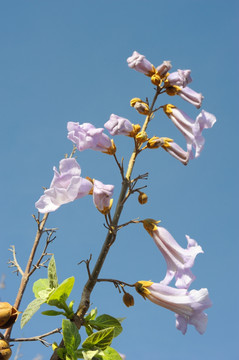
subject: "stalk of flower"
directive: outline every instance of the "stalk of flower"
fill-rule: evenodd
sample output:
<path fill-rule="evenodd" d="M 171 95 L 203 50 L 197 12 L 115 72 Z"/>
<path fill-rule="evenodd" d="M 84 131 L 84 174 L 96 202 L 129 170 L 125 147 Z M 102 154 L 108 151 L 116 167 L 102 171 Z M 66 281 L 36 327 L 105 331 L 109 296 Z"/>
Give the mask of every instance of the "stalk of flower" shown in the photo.
<path fill-rule="evenodd" d="M 186 238 L 188 243 L 187 249 L 182 248 L 176 241 L 173 237 L 165 228 L 158 226 L 156 221 L 152 219 L 146 219 L 142 221 L 142 222 L 145 229 L 150 235 L 161 252 L 165 259 L 167 264 L 167 270 L 165 278 L 161 282 L 161 284 L 168 285 L 175 276 L 175 283 L 176 287 L 181 288 L 188 288 L 192 282 L 195 278 L 190 269 L 191 269 L 194 264 L 195 259 L 198 254 L 203 252 L 202 248 L 198 245 L 196 241 L 192 239 L 186 234 Z"/>
<path fill-rule="evenodd" d="M 110 210 L 112 206 L 113 202 L 112 195 L 113 195 L 114 187 L 113 185 L 106 185 L 101 182 L 97 180 L 94 180 L 93 195 L 93 200 L 96 207 L 102 214 L 106 215 Z"/>
<path fill-rule="evenodd" d="M 154 283 L 151 281 L 139 281 L 135 284 L 135 288 L 138 293 L 145 298 L 160 306 L 175 312 L 176 316 L 176 328 L 184 334 L 186 333 L 188 324 L 194 325 L 197 331 L 202 334 L 206 331 L 207 321 L 207 315 L 202 311 L 212 306 L 207 289 L 203 288 L 199 290 L 192 290 L 189 292 L 185 289 L 176 289 L 161 283 Z"/>
<path fill-rule="evenodd" d="M 53 168 L 54 172 L 54 176 L 49 189 L 45 190 L 43 195 L 40 198 L 35 204 L 36 207 L 40 213 L 48 213 L 56 210 L 62 205 L 71 202 L 84 196 L 88 195 L 92 187 L 92 183 L 86 179 L 81 177 L 81 169 L 75 158 L 68 158 L 60 161 L 59 168 L 59 173 L 55 167 Z"/>
<path fill-rule="evenodd" d="M 109 132 L 112 136 L 119 135 L 123 135 L 131 137 L 133 137 L 139 132 L 141 128 L 139 124 L 134 125 L 127 119 L 114 114 L 110 114 L 110 118 L 104 125 L 104 126 Z"/>
<path fill-rule="evenodd" d="M 82 151 L 87 149 L 91 149 L 95 151 L 100 151 L 106 153 L 110 155 L 115 155 L 116 149 L 114 142 L 107 135 L 103 133 L 104 129 L 102 128 L 95 128 L 93 124 L 88 123 L 84 123 L 81 125 L 77 122 L 78 123 L 72 122 L 68 122 L 67 126 L 68 134 L 67 138 L 76 144 L 77 150 Z"/>
<path fill-rule="evenodd" d="M 194 122 L 188 115 L 171 104 L 168 104 L 163 107 L 165 114 L 170 118 L 177 128 L 178 128 L 185 138 L 187 143 L 187 149 L 189 153 L 189 159 L 194 159 L 193 149 L 195 149 L 195 157 L 198 157 L 203 149 L 204 141 L 202 134 L 203 129 L 207 129 L 212 127 L 216 121 L 216 119 L 214 115 L 207 112 L 203 110 L 197 117 Z"/>

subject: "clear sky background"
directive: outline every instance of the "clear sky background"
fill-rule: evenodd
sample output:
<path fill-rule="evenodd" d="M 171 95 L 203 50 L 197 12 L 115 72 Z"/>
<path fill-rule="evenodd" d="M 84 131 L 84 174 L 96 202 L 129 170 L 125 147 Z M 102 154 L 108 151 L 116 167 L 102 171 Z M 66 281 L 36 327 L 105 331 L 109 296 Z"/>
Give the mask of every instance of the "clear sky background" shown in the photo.
<path fill-rule="evenodd" d="M 141 154 L 133 175 L 149 172 L 147 205 L 141 206 L 133 196 L 122 214 L 122 222 L 138 217 L 159 219 L 181 245 L 186 246 L 185 233 L 197 240 L 205 252 L 197 257 L 193 271 L 197 278 L 190 288 L 208 287 L 213 307 L 207 310 L 209 321 L 206 333 L 201 337 L 191 325 L 185 337 L 175 327 L 175 318 L 173 313 L 147 301 L 135 293 L 135 306 L 129 309 L 122 303 L 122 298 L 112 284 L 98 284 L 91 298 L 92 308 L 97 306 L 100 314 L 107 313 L 117 317 L 125 317 L 123 333 L 114 341 L 113 346 L 130 360 L 213 360 L 238 359 L 238 236 L 236 229 L 238 214 L 238 28 L 239 4 L 237 0 L 222 1 L 218 0 L 122 1 L 107 0 L 91 1 L 72 0 L 10 1 L 0 2 L 0 55 L 1 183 L 1 259 L 0 274 L 6 274 L 6 288 L 0 290 L 0 301 L 14 302 L 20 280 L 7 266 L 7 261 L 11 256 L 8 249 L 11 244 L 15 244 L 19 262 L 24 268 L 36 231 L 36 226 L 30 214 L 36 213 L 34 203 L 43 193 L 42 187 L 50 184 L 53 175 L 52 166 L 57 166 L 64 155 L 72 151 L 72 144 L 67 138 L 66 121 L 89 122 L 101 128 L 112 113 L 128 118 L 134 123 L 142 122 L 144 118 L 129 107 L 130 98 L 137 97 L 152 99 L 154 91 L 147 77 L 128 68 L 126 59 L 135 50 L 143 54 L 157 67 L 164 60 L 171 60 L 174 69 L 191 69 L 193 82 L 190 86 L 205 96 L 202 108 L 216 115 L 217 121 L 213 129 L 205 131 L 206 144 L 201 156 L 185 167 L 161 149 Z M 94 207 L 90 196 L 72 203 L 64 206 L 49 216 L 47 227 L 58 227 L 56 240 L 48 250 L 55 253 L 59 280 L 75 275 L 76 283 L 71 297 L 78 304 L 82 288 L 87 278 L 85 267 L 76 265 L 92 253 L 94 263 L 107 233 L 103 225 L 103 217 Z M 119 279 L 130 283 L 151 279 L 157 283 L 164 278 L 166 269 L 164 258 L 141 225 L 132 225 L 119 232 L 117 241 L 112 248 L 100 276 Z M 115 203 L 120 187 L 120 177 L 112 157 L 94 151 L 85 151 L 76 155 L 82 169 L 82 174 L 115 186 Z M 40 334 L 59 326 L 60 319 L 43 317 L 40 313 L 20 332 L 20 320 L 14 327 L 13 336 L 31 336 Z M 149 128 L 149 134 L 172 137 L 185 149 L 184 138 L 163 113 L 159 112 Z M 52 351 L 39 344 L 22 344 L 23 359 L 32 359 L 40 354 L 48 360 Z M 178 98 L 162 97 L 161 104 L 172 102 L 194 118 L 199 113 L 193 106 Z M 133 147 L 129 138 L 116 137 L 119 158 L 124 156 L 126 164 Z M 36 271 L 30 282 L 21 305 L 21 312 L 33 298 L 32 283 L 40 277 L 46 277 L 46 269 Z"/>

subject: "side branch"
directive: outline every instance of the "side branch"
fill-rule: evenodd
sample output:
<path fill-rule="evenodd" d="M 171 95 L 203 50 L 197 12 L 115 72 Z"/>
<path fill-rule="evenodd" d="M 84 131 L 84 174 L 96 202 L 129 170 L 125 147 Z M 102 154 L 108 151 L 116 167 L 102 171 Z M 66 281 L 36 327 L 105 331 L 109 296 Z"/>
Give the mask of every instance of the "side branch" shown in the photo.
<path fill-rule="evenodd" d="M 38 226 L 38 228 L 34 242 L 28 261 L 23 275 L 22 276 L 21 282 L 19 288 L 16 298 L 14 306 L 17 310 L 19 308 L 25 289 L 29 280 L 32 263 L 40 240 L 43 232 L 44 231 L 44 227 L 48 217 L 48 213 L 45 213 L 43 217 L 42 221 L 37 220 Z M 6 330 L 5 335 L 4 335 L 6 339 L 9 339 L 11 333 L 12 327 L 10 327 Z"/>

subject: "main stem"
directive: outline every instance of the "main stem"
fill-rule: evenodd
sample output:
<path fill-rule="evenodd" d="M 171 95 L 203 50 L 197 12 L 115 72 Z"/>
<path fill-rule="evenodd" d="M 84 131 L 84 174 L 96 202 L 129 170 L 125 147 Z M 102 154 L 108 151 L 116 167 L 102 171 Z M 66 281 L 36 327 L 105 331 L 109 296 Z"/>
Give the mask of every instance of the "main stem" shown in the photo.
<path fill-rule="evenodd" d="M 106 237 L 105 241 L 90 277 L 86 283 L 83 290 L 80 303 L 76 312 L 73 320 L 76 325 L 79 330 L 84 322 L 84 317 L 89 308 L 90 304 L 90 296 L 97 282 L 98 277 L 105 260 L 110 248 L 116 237 L 116 233 L 110 230 L 109 230 Z M 138 152 L 139 148 L 136 146 L 130 158 L 126 174 L 122 184 L 121 190 L 116 207 L 113 219 L 111 225 L 112 229 L 117 227 L 120 216 L 123 209 L 125 196 L 129 188 L 130 180 L 133 169 Z M 149 113 L 146 118 L 141 131 L 146 131 L 152 112 L 155 103 L 160 92 L 160 88 L 157 86 L 156 92 L 149 110 Z M 60 360 L 55 350 L 50 360 Z M 60 347 L 63 346 L 63 340 L 60 345 Z"/>

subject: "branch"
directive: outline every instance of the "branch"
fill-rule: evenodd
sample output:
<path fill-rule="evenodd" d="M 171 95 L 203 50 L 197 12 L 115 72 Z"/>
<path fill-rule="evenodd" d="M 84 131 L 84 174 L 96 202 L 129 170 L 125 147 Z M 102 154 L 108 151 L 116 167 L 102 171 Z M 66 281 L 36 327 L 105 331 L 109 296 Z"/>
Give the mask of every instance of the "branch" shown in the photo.
<path fill-rule="evenodd" d="M 53 334 L 57 333 L 61 333 L 61 329 L 63 328 L 58 328 L 51 331 L 41 335 L 33 337 L 25 338 L 11 338 L 7 341 L 12 342 L 19 342 L 36 341 L 40 341 L 43 345 L 48 346 L 52 345 L 44 340 L 42 339 Z"/>
<path fill-rule="evenodd" d="M 48 213 L 45 213 L 41 221 L 39 219 L 39 215 L 37 219 L 35 216 L 33 216 L 37 223 L 38 227 L 38 228 L 33 245 L 24 273 L 22 276 L 21 282 L 19 288 L 16 298 L 14 306 L 17 310 L 19 308 L 25 289 L 29 280 L 30 275 L 30 271 L 35 254 L 36 251 L 40 241 L 42 234 L 44 230 L 44 227 L 48 217 Z M 10 336 L 12 328 L 12 326 L 5 331 L 5 335 L 4 335 L 7 340 Z"/>
<path fill-rule="evenodd" d="M 17 267 L 15 268 L 17 269 L 12 272 L 17 272 L 17 276 L 19 272 L 23 277 L 24 273 L 19 264 L 16 258 L 16 253 L 14 244 L 13 246 L 12 244 L 10 249 L 9 247 L 9 251 L 11 251 L 13 255 L 13 260 L 10 260 L 8 261 L 9 267 Z"/>

